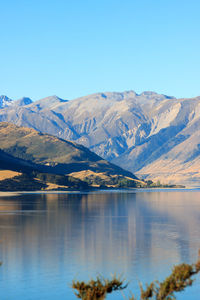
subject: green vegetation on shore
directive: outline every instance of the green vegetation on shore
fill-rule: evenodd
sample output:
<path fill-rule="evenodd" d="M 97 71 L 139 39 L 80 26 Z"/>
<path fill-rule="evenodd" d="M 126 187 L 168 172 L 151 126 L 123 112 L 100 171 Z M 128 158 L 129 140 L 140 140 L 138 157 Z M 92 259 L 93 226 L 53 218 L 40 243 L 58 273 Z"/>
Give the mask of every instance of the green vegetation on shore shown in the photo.
<path fill-rule="evenodd" d="M 180 184 L 179 185 L 175 184 L 166 184 L 160 183 L 159 179 L 157 182 L 153 182 L 152 180 L 148 180 L 144 182 L 146 182 L 146 187 L 149 188 L 185 188 L 185 186 Z"/>
<path fill-rule="evenodd" d="M 82 180 L 71 176 L 66 175 L 62 175 L 50 173 L 43 173 L 33 169 L 28 168 L 27 170 L 25 169 L 20 175 L 5 179 L 0 181 L 0 191 L 33 191 L 48 190 L 50 184 L 54 184 L 49 190 L 84 190 L 105 189 L 110 188 L 108 189 L 117 188 L 121 189 L 138 188 L 182 188 L 185 186 L 169 185 L 163 185 L 154 183 L 148 184 L 148 182 L 136 181 L 119 176 L 119 175 L 114 177 L 110 176 L 106 181 L 100 177 L 96 176 L 95 178 L 91 179 L 86 178 Z"/>

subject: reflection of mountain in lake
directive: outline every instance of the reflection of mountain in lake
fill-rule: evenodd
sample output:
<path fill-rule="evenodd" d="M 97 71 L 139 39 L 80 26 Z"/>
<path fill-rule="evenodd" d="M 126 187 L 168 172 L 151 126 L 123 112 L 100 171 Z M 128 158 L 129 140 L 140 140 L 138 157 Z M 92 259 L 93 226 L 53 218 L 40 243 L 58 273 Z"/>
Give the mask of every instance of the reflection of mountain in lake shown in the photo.
<path fill-rule="evenodd" d="M 196 259 L 197 250 L 199 246 L 200 235 L 199 231 L 200 223 L 198 212 L 200 205 L 198 201 L 199 192 L 193 192 L 191 197 L 191 192 L 155 192 L 144 192 L 84 194 L 61 194 L 25 195 L 12 198 L 1 198 L 0 205 L 0 230 L 1 242 L 0 247 L 1 255 L 4 265 L 0 271 L 3 275 L 1 284 L 6 287 L 15 280 L 18 287 L 19 298 L 24 299 L 21 290 L 31 289 L 29 281 L 33 289 L 36 285 L 44 298 L 53 288 L 52 296 L 62 297 L 67 292 L 72 293 L 66 284 L 76 277 L 87 278 L 100 272 L 101 274 L 122 273 L 131 281 L 138 280 L 146 281 L 167 275 L 172 265 L 181 261 L 191 262 Z M 9 295 L 11 299 L 13 294 L 10 290 Z M 29 299 L 42 299 L 37 297 Z"/>

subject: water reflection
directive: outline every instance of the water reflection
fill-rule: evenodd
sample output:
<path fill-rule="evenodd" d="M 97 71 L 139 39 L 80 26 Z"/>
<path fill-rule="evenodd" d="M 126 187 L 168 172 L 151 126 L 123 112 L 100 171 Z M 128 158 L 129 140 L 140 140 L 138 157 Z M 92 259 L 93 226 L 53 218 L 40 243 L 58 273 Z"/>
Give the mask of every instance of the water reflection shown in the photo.
<path fill-rule="evenodd" d="M 76 299 L 68 285 L 74 278 L 86 279 L 99 273 L 109 275 L 115 272 L 123 274 L 133 282 L 130 287 L 135 287 L 135 283 L 139 279 L 146 282 L 156 278 L 160 279 L 166 276 L 169 272 L 171 265 L 184 261 L 190 262 L 195 261 L 200 243 L 200 234 L 198 230 L 200 226 L 199 201 L 200 192 L 167 191 L 163 192 L 135 192 L 127 193 L 67 194 L 31 194 L 9 198 L 0 198 L 0 258 L 4 263 L 0 270 L 0 288 L 3 292 L 3 299 L 35 299 Z M 112 299 L 122 299 L 121 295 L 115 297 Z M 197 286 L 192 289 L 196 293 Z"/>

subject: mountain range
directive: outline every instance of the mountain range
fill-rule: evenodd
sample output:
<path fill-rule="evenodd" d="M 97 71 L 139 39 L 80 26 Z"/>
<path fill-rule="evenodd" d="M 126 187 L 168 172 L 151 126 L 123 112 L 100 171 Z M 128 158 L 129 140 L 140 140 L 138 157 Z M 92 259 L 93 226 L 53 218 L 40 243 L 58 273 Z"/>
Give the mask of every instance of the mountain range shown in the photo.
<path fill-rule="evenodd" d="M 187 185 L 198 185 L 200 175 L 200 97 L 177 99 L 173 97 L 155 93 L 156 92 L 145 92 L 138 94 L 133 91 L 129 91 L 120 93 L 114 92 L 99 93 L 68 101 L 55 96 L 48 97 L 34 102 L 28 98 L 23 98 L 16 101 L 11 100 L 5 96 L 1 96 L 0 122 L 10 122 L 20 126 L 30 127 L 44 133 L 50 134 L 66 140 L 74 141 L 79 144 L 81 144 L 105 159 L 129 171 L 134 173 L 139 177 L 147 179 L 157 180 L 168 183 L 183 183 Z"/>

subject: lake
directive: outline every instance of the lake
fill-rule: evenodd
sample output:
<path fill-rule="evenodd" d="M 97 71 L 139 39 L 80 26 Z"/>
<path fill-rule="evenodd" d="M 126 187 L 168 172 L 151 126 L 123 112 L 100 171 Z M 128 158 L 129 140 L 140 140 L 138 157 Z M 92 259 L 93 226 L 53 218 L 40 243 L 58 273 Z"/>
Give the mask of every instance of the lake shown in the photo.
<path fill-rule="evenodd" d="M 123 293 L 119 292 L 109 295 L 106 299 L 124 300 L 123 295 L 130 295 L 128 291 L 133 291 L 137 296 L 139 291 L 138 282 L 149 283 L 155 279 L 162 280 L 169 274 L 173 265 L 183 262 L 191 263 L 196 261 L 200 244 L 200 190 L 158 190 L 105 191 L 88 193 L 71 193 L 25 194 L 16 196 L 0 197 L 0 260 L 4 263 L 0 268 L 0 300 L 47 300 L 63 299 L 70 300 L 77 299 L 70 286 L 73 279 L 83 279 L 87 280 L 99 274 L 109 277 L 114 273 L 120 274 L 129 281 L 129 286 Z M 177 299 L 199 299 L 200 289 L 199 275 L 192 287 L 187 288 L 186 292 L 177 295 Z"/>

